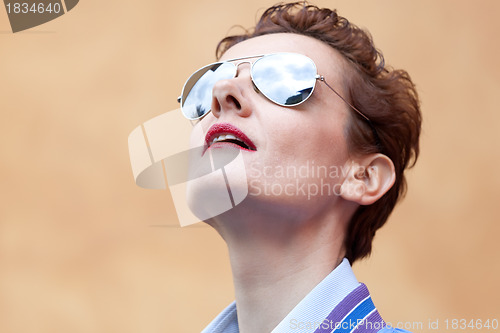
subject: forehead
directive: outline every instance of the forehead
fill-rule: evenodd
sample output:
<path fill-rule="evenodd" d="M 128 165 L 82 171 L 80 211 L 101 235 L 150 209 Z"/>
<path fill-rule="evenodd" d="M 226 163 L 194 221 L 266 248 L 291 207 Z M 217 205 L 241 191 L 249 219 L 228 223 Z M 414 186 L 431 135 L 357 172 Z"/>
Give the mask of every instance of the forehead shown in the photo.
<path fill-rule="evenodd" d="M 313 60 L 318 69 L 318 73 L 328 78 L 332 81 L 344 78 L 347 66 L 346 61 L 339 52 L 324 42 L 308 36 L 290 33 L 277 33 L 254 37 L 236 44 L 227 50 L 223 55 L 220 60 L 226 60 L 243 57 L 257 55 L 281 52 L 288 52 L 304 54 Z"/>

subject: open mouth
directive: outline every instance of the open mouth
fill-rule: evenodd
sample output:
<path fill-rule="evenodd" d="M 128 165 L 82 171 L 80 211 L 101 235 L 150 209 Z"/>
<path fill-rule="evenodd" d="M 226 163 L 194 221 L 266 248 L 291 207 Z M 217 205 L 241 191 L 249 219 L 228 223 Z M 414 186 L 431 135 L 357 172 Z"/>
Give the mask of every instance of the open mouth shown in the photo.
<path fill-rule="evenodd" d="M 226 123 L 222 123 L 218 124 L 211 126 L 206 135 L 205 140 L 206 145 L 206 149 L 217 146 L 228 145 L 236 146 L 237 148 L 249 151 L 255 151 L 257 150 L 254 144 L 243 132 L 233 125 Z"/>

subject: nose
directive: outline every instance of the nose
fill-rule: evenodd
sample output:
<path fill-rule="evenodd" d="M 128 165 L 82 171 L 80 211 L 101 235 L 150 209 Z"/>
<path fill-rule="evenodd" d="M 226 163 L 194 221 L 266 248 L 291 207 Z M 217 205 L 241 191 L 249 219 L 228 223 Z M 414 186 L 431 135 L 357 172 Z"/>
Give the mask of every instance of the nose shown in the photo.
<path fill-rule="evenodd" d="M 241 63 L 237 66 L 237 72 L 235 77 L 231 79 L 221 80 L 215 83 L 212 93 L 212 102 L 211 109 L 214 116 L 219 118 L 223 112 L 232 112 L 242 117 L 246 117 L 250 116 L 252 112 L 250 94 L 254 92 L 250 74 L 250 67 L 242 69 L 239 67 Z"/>

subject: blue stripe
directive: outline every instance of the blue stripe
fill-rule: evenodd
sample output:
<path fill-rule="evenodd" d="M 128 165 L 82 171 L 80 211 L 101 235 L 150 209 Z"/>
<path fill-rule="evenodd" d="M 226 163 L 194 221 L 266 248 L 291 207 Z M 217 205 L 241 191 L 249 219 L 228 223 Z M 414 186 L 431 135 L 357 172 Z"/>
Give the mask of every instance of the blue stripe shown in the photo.
<path fill-rule="evenodd" d="M 371 312 L 376 309 L 373 302 L 372 303 L 371 297 L 369 297 L 355 308 L 347 317 L 343 319 L 341 324 L 332 332 L 339 333 L 348 333 L 352 331 L 357 325 L 359 320 L 363 319 Z"/>

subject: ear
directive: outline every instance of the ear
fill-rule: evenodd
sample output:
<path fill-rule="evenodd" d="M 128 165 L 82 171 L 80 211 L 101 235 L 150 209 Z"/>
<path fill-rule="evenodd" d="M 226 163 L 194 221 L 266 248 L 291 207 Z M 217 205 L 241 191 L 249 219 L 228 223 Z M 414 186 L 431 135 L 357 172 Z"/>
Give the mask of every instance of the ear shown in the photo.
<path fill-rule="evenodd" d="M 393 185 L 395 181 L 395 174 L 393 161 L 385 155 L 381 154 L 373 154 L 365 156 L 352 162 L 352 165 L 342 184 L 340 196 L 349 201 L 355 202 L 361 205 L 369 205 L 374 203 L 386 193 Z"/>

